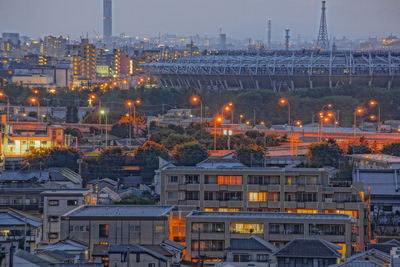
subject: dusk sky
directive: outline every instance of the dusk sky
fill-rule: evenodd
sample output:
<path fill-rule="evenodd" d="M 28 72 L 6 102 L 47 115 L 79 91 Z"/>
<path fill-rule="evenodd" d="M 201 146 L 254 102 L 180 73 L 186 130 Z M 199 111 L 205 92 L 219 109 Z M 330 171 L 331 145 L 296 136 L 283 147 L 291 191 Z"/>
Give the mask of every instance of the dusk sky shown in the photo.
<path fill-rule="evenodd" d="M 160 33 L 174 33 L 179 35 L 194 34 L 216 36 L 220 24 L 229 37 L 238 38 L 253 38 L 258 40 L 266 38 L 266 21 L 268 16 L 273 19 L 273 40 L 282 41 L 285 27 L 290 27 L 292 37 L 296 38 L 299 33 L 303 39 L 315 39 L 318 31 L 321 4 L 321 0 L 166 0 L 113 0 L 113 35 L 124 33 L 130 36 L 139 36 L 143 37 L 156 36 Z M 87 33 L 91 37 L 95 37 L 95 32 L 102 34 L 102 0 L 0 0 L 0 32 L 19 32 L 28 36 L 37 37 L 52 34 L 70 35 L 73 39 Z M 384 37 L 390 34 L 400 35 L 400 0 L 327 0 L 327 10 L 328 34 L 337 38 L 344 36 L 354 39 L 372 36 Z"/>

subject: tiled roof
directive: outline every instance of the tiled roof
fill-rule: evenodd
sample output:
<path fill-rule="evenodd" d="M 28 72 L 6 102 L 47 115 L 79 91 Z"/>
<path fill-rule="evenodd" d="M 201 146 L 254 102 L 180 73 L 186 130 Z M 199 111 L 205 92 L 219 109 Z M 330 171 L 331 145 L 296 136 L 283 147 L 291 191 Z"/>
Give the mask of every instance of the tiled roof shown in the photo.
<path fill-rule="evenodd" d="M 33 264 L 33 266 L 48 267 L 50 264 L 51 263 L 37 256 L 33 255 L 28 252 L 21 250 L 17 250 L 15 254 L 14 255 L 20 258 Z"/>
<path fill-rule="evenodd" d="M 132 244 L 128 245 L 109 245 L 108 253 L 122 253 L 126 252 L 135 253 L 146 253 L 153 256 L 154 257 L 161 260 L 166 261 L 168 260 L 168 258 L 162 255 L 157 252 L 146 248 L 139 245 Z"/>
<path fill-rule="evenodd" d="M 283 257 L 288 258 L 286 257 L 307 258 L 340 258 L 341 254 L 337 251 L 341 248 L 331 243 L 320 239 L 294 239 L 274 254 L 277 257 Z"/>
<path fill-rule="evenodd" d="M 43 224 L 39 218 L 35 219 L 32 218 L 32 216 L 28 215 L 25 216 L 22 212 L 16 211 L 14 212 L 13 210 L 9 209 L 3 209 L 5 210 L 0 210 L 0 226 L 21 226 L 25 225 L 25 223 L 34 227 L 39 227 Z"/>
<path fill-rule="evenodd" d="M 370 261 L 362 260 L 355 260 L 357 261 L 345 262 L 344 263 L 332 266 L 333 267 L 385 267 L 385 265 L 381 265 Z"/>
<path fill-rule="evenodd" d="M 247 239 L 231 239 L 230 242 L 230 246 L 226 249 L 229 250 L 241 250 L 260 251 L 265 251 L 274 252 L 278 249 L 277 248 L 273 246 L 273 245 L 262 239 L 257 237 L 251 237 Z"/>
<path fill-rule="evenodd" d="M 83 251 L 88 249 L 88 247 L 81 244 L 75 241 L 67 239 L 67 240 L 60 241 L 56 243 L 51 245 L 43 246 L 37 248 L 36 251 L 46 251 L 44 250 L 51 251 Z"/>
<path fill-rule="evenodd" d="M 158 217 L 165 216 L 172 210 L 173 206 L 162 206 L 140 205 L 92 205 L 83 205 L 63 215 L 63 217 Z"/>

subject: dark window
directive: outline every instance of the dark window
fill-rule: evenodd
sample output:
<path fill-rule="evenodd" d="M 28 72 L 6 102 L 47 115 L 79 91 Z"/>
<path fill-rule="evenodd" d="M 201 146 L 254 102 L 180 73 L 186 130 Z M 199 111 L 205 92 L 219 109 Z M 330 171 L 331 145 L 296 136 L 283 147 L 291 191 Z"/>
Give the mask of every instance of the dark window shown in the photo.
<path fill-rule="evenodd" d="M 250 260 L 250 255 L 244 254 L 234 254 L 233 257 L 233 261 L 236 262 L 249 262 Z"/>
<path fill-rule="evenodd" d="M 109 225 L 107 224 L 100 224 L 99 227 L 99 237 L 103 238 L 107 238 L 109 235 Z"/>
<path fill-rule="evenodd" d="M 70 206 L 77 206 L 78 205 L 78 201 L 76 200 L 67 200 L 67 205 Z"/>
<path fill-rule="evenodd" d="M 128 253 L 121 253 L 121 262 L 127 262 Z"/>
<path fill-rule="evenodd" d="M 199 200 L 199 192 L 197 191 L 187 191 L 186 194 L 186 200 Z"/>
<path fill-rule="evenodd" d="M 186 175 L 185 180 L 187 185 L 188 184 L 199 184 L 199 175 Z"/>
<path fill-rule="evenodd" d="M 50 216 L 48 219 L 49 222 L 58 222 L 59 221 L 59 217 L 57 216 Z"/>
<path fill-rule="evenodd" d="M 257 261 L 260 262 L 267 262 L 269 258 L 270 257 L 266 254 L 257 254 Z"/>
<path fill-rule="evenodd" d="M 48 203 L 49 206 L 59 206 L 59 200 L 49 200 Z"/>
<path fill-rule="evenodd" d="M 155 263 L 150 263 L 149 262 L 148 267 L 155 267 Z"/>
<path fill-rule="evenodd" d="M 49 239 L 58 239 L 58 233 L 49 233 L 48 235 Z"/>

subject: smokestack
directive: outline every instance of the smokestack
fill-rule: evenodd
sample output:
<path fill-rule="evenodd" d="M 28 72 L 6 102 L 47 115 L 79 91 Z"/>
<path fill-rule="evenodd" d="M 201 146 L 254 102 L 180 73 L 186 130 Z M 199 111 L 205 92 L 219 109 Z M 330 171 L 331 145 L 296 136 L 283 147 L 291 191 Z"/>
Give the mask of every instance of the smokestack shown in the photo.
<path fill-rule="evenodd" d="M 290 44 L 290 37 L 289 32 L 290 32 L 289 28 L 286 28 L 285 31 L 286 32 L 285 39 L 285 49 L 288 50 L 289 50 Z"/>
<path fill-rule="evenodd" d="M 268 47 L 271 47 L 271 40 L 272 28 L 272 24 L 271 26 L 272 22 L 272 19 L 270 18 L 268 18 Z"/>

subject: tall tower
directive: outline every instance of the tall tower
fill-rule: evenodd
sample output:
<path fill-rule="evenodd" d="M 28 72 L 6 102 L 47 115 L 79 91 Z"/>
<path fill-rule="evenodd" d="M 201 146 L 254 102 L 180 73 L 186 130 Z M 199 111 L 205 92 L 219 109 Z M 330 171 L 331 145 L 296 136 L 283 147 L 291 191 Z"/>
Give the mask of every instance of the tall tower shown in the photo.
<path fill-rule="evenodd" d="M 286 33 L 285 38 L 285 50 L 289 50 L 290 44 L 290 36 L 289 34 L 290 30 L 291 29 L 287 28 L 285 30 Z"/>
<path fill-rule="evenodd" d="M 103 42 L 109 47 L 111 46 L 112 42 L 112 0 L 103 0 Z"/>
<path fill-rule="evenodd" d="M 272 19 L 270 18 L 268 18 L 268 47 L 271 47 L 271 40 L 272 28 L 272 24 L 271 26 L 272 22 Z"/>
<path fill-rule="evenodd" d="M 321 17 L 319 31 L 317 39 L 317 47 L 324 49 L 329 49 L 329 43 L 327 27 L 326 16 L 326 0 L 322 1 Z"/>

